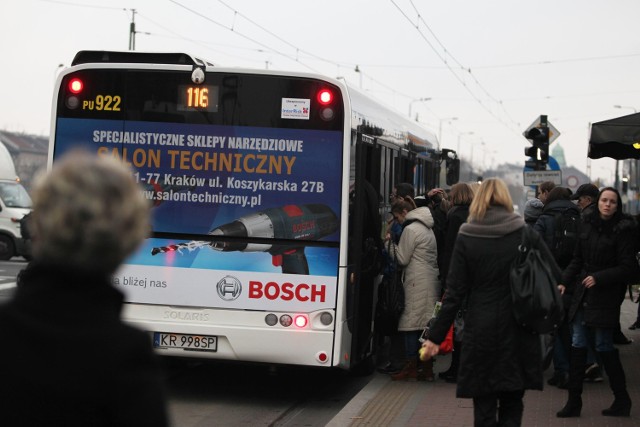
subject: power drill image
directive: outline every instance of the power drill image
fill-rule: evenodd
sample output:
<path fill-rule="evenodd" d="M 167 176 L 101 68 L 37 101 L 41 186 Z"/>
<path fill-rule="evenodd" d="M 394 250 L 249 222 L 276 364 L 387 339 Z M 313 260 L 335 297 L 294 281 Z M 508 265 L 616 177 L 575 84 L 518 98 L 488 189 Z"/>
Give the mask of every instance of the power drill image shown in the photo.
<path fill-rule="evenodd" d="M 322 204 L 308 204 L 306 205 L 288 205 L 278 208 L 272 208 L 242 217 L 229 223 L 218 227 L 208 233 L 214 236 L 249 238 L 269 238 L 287 240 L 319 240 L 335 232 L 338 228 L 338 219 L 334 212 L 327 206 Z M 243 241 L 193 242 L 167 246 L 153 249 L 152 255 L 159 253 L 184 249 L 192 250 L 207 245 L 218 251 L 269 252 L 272 256 L 272 265 L 282 267 L 282 272 L 290 274 L 309 274 L 308 262 L 304 253 L 304 246 L 293 243 L 274 245 L 266 243 L 250 243 Z"/>

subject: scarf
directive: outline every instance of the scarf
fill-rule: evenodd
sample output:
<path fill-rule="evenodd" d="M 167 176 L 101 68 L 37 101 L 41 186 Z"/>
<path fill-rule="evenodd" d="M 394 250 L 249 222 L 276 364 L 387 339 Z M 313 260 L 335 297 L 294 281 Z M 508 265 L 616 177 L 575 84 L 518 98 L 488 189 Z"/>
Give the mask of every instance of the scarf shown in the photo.
<path fill-rule="evenodd" d="M 484 218 L 475 218 L 471 221 L 462 225 L 459 230 L 459 234 L 475 237 L 494 238 L 498 238 L 511 233 L 525 226 L 524 220 L 517 213 L 509 212 L 503 207 L 499 206 L 490 206 L 487 210 Z"/>

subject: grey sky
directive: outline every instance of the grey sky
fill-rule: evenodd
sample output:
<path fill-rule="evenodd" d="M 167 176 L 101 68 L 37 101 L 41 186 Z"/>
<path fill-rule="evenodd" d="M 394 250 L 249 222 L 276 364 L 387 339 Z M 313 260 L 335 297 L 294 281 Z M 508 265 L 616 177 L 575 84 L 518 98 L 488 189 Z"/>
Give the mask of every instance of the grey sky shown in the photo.
<path fill-rule="evenodd" d="M 404 0 L 296 0 L 64 0 L 3 0 L 0 4 L 0 49 L 4 64 L 0 89 L 0 129 L 49 135 L 52 86 L 60 64 L 68 65 L 76 52 L 85 49 L 127 50 L 132 9 L 136 9 L 136 50 L 191 52 L 221 65 L 317 72 L 334 77 L 340 76 L 405 114 L 409 113 L 442 136 L 442 146 L 460 150 L 462 156 L 482 167 L 496 165 L 505 161 L 523 163 L 526 143 L 521 132 L 543 113 L 561 133 L 556 142 L 563 146 L 568 163 L 585 171 L 589 123 L 640 111 L 640 38 L 636 35 L 640 4 L 637 0 L 542 0 L 534 2 L 507 0 L 450 0 L 446 1 Z M 592 176 L 612 181 L 613 160 L 592 160 Z M 432 98 L 428 101 L 413 101 L 420 98 Z"/>

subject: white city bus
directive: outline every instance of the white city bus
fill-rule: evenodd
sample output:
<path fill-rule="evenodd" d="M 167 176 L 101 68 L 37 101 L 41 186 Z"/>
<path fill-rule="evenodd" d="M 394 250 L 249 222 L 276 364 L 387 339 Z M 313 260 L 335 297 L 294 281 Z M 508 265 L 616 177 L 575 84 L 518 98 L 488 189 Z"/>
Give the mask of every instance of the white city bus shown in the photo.
<path fill-rule="evenodd" d="M 413 182 L 419 191 L 438 185 L 441 161 L 447 161 L 449 182 L 457 181 L 455 153 L 434 151 L 435 136 L 415 123 L 380 106 L 338 80 L 310 74 L 218 67 L 186 54 L 82 51 L 58 77 L 54 96 L 49 165 L 71 148 L 82 147 L 103 156 L 115 156 L 130 165 L 152 207 L 152 235 L 113 277 L 113 284 L 125 294 L 124 320 L 148 332 L 158 353 L 163 355 L 351 369 L 359 365 L 369 367 L 376 346 L 373 325 L 375 284 L 380 272 L 379 253 L 382 214 L 388 211 L 388 196 L 395 182 Z"/>

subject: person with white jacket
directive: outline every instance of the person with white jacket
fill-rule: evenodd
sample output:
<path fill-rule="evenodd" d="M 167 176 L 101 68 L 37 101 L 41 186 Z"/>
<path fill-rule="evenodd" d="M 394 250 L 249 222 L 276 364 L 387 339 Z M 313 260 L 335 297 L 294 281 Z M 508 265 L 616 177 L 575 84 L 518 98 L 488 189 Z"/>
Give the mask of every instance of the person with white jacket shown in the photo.
<path fill-rule="evenodd" d="M 433 230 L 434 220 L 428 207 L 416 208 L 405 200 L 395 202 L 392 206 L 392 213 L 396 221 L 403 226 L 403 231 L 398 244 L 392 244 L 391 249 L 395 254 L 399 264 L 403 266 L 403 284 L 405 295 L 405 308 L 400 318 L 398 329 L 404 337 L 407 362 L 400 372 L 392 376 L 392 380 L 409 380 L 434 381 L 433 360 L 419 363 L 418 351 L 420 346 L 419 338 L 427 323 L 432 316 L 435 305 L 440 298 L 441 290 L 437 260 L 437 248 L 435 236 Z"/>

